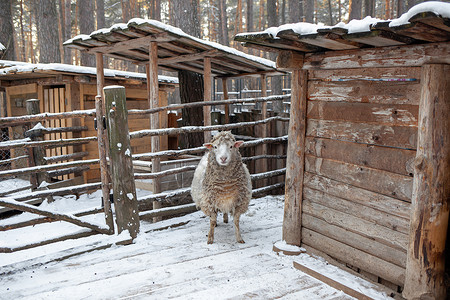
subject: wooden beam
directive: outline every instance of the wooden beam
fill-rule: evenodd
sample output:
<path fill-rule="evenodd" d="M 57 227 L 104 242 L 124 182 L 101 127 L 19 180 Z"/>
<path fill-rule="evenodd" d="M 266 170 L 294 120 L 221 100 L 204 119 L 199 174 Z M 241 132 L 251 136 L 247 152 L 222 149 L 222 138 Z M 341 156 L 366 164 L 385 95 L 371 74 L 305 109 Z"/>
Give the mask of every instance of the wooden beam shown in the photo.
<path fill-rule="evenodd" d="M 304 55 L 297 52 L 291 51 L 280 51 L 277 57 L 276 61 L 277 69 L 284 70 L 300 69 L 303 64 L 304 60 Z"/>
<path fill-rule="evenodd" d="M 147 73 L 148 93 L 149 108 L 155 108 L 159 106 L 159 96 L 158 73 L 158 50 L 156 42 L 151 42 L 149 48 L 149 63 L 146 68 Z M 159 136 L 155 136 L 151 138 L 151 151 L 152 153 L 160 151 L 160 140 Z M 150 117 L 150 129 L 159 129 L 160 120 L 159 119 L 159 114 L 152 114 Z M 152 158 L 152 173 L 156 173 L 161 171 L 160 158 Z M 161 181 L 158 177 L 153 180 L 153 193 L 157 194 L 161 192 Z M 153 209 L 157 209 L 161 208 L 161 203 L 154 201 L 153 204 Z M 154 221 L 160 221 L 160 218 L 155 218 Z"/>
<path fill-rule="evenodd" d="M 203 59 L 206 57 L 212 57 L 216 56 L 220 54 L 218 50 L 214 48 L 214 50 L 205 51 L 198 53 L 182 55 L 175 56 L 164 58 L 159 58 L 158 61 L 158 65 L 173 64 L 175 64 L 181 62 L 193 61 Z"/>
<path fill-rule="evenodd" d="M 135 49 L 141 47 L 146 47 L 149 43 L 154 42 L 166 42 L 173 41 L 179 38 L 172 36 L 167 32 L 162 32 L 155 34 L 146 36 L 139 38 L 133 38 L 123 41 L 115 43 L 105 46 L 101 46 L 88 49 L 87 52 L 94 53 L 111 53 L 120 52 L 126 50 Z"/>
<path fill-rule="evenodd" d="M 450 124 L 450 80 L 448 76 L 450 70 L 450 66 L 446 65 L 433 64 L 423 66 L 421 81 L 422 87 L 420 103 L 418 141 L 414 175 L 410 227 L 410 237 L 407 255 L 406 275 L 403 296 L 408 299 L 420 299 L 424 298 L 437 299 L 446 299 L 446 289 L 444 281 L 445 265 L 445 253 L 450 249 L 445 249 L 447 235 L 449 216 L 450 182 Z"/>
<path fill-rule="evenodd" d="M 204 101 L 211 101 L 212 90 L 211 83 L 212 76 L 211 75 L 211 58 L 209 57 L 205 57 L 204 60 L 204 71 L 203 75 L 204 79 Z M 210 126 L 211 124 L 211 110 L 210 106 L 205 106 L 203 107 L 204 119 L 204 126 Z M 211 139 L 211 134 L 209 131 L 205 131 L 204 134 L 204 139 L 205 143 L 209 143 Z"/>
<path fill-rule="evenodd" d="M 227 78 L 222 78 L 221 81 L 222 81 L 223 95 L 223 100 L 228 100 L 229 98 L 228 91 Z M 230 120 L 229 119 L 230 112 L 229 105 L 227 104 L 224 105 L 225 109 L 225 124 L 229 124 Z"/>
<path fill-rule="evenodd" d="M 291 107 L 288 138 L 287 159 L 286 163 L 287 169 L 286 174 L 285 197 L 285 204 L 283 224 L 283 240 L 290 244 L 300 246 L 301 240 L 301 226 L 302 198 L 304 171 L 304 167 L 305 151 L 304 147 L 306 138 L 306 126 L 307 92 L 307 71 L 296 69 L 292 73 L 292 86 Z"/>

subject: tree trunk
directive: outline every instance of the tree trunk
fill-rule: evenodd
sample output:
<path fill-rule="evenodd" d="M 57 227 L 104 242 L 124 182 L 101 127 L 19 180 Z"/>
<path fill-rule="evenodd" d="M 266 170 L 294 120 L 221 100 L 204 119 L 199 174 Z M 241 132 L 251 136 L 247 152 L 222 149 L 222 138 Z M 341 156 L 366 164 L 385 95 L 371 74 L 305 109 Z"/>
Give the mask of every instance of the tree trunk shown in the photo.
<path fill-rule="evenodd" d="M 12 60 L 16 60 L 16 57 L 14 43 L 14 32 L 11 6 L 12 2 L 11 0 L 2 0 L 0 3 L 0 43 L 2 43 L 6 49 L 2 55 L 0 55 L 0 59 Z"/>
<path fill-rule="evenodd" d="M 39 48 L 40 56 L 39 63 L 49 63 L 60 62 L 60 54 L 58 30 L 58 19 L 56 5 L 56 0 L 49 0 L 36 3 L 37 15 L 36 21 L 38 26 L 38 32 Z"/>
<path fill-rule="evenodd" d="M 332 26 L 334 25 L 332 13 L 332 7 L 331 0 L 328 0 L 328 8 L 329 12 L 330 24 L 328 25 Z"/>
<path fill-rule="evenodd" d="M 80 34 L 88 34 L 92 33 L 95 29 L 94 12 L 93 1 L 89 0 L 78 0 L 79 4 L 78 18 L 79 22 L 78 21 L 80 32 Z M 81 65 L 86 66 L 95 67 L 95 57 L 93 54 L 89 54 L 83 51 L 81 53 Z"/>
<path fill-rule="evenodd" d="M 64 5 L 64 40 L 70 39 L 72 37 L 71 26 L 71 1 L 69 0 L 65 0 Z M 73 63 L 72 62 L 72 51 L 69 47 L 64 47 L 64 63 L 69 64 Z"/>
<path fill-rule="evenodd" d="M 104 0 L 96 0 L 96 13 L 97 29 L 105 28 L 106 27 L 105 12 L 104 4 Z"/>
<path fill-rule="evenodd" d="M 185 32 L 196 37 L 200 37 L 200 25 L 198 13 L 198 0 L 191 0 L 187 1 L 179 0 L 173 0 L 173 14 L 174 18 L 172 21 L 174 26 L 181 28 Z M 204 84 L 202 75 L 194 72 L 186 71 L 180 71 L 178 72 L 181 103 L 204 101 Z M 182 111 L 182 126 L 193 125 L 203 125 L 203 108 L 184 109 Z M 183 148 L 188 148 L 201 146 L 204 142 L 203 133 L 193 133 L 189 134 L 181 135 L 180 140 L 180 146 Z"/>
<path fill-rule="evenodd" d="M 131 18 L 131 9 L 130 0 L 121 0 L 122 14 L 122 18 L 124 23 L 128 22 Z"/>
<path fill-rule="evenodd" d="M 349 17 L 348 21 L 350 21 L 354 19 L 361 19 L 362 15 L 361 16 L 362 6 L 362 0 L 350 0 L 349 5 Z"/>
<path fill-rule="evenodd" d="M 23 4 L 23 0 L 21 0 L 20 3 L 20 22 L 21 40 L 21 53 L 20 58 L 22 61 L 26 61 L 26 46 L 24 30 L 23 13 L 24 15 Z"/>
<path fill-rule="evenodd" d="M 249 32 L 255 31 L 254 30 L 254 23 L 253 4 L 253 0 L 247 0 L 247 27 L 246 31 Z"/>
<path fill-rule="evenodd" d="M 314 4 L 314 0 L 305 0 L 305 18 L 305 22 L 312 23 L 314 22 L 314 10 L 315 12 Z"/>
<path fill-rule="evenodd" d="M 223 45 L 229 46 L 228 28 L 227 21 L 226 4 L 226 0 L 218 0 L 219 2 L 219 24 L 220 22 L 219 31 L 219 43 Z"/>
<path fill-rule="evenodd" d="M 288 2 L 289 8 L 288 19 L 288 23 L 294 23 L 301 22 L 303 19 L 303 1 L 299 0 L 289 0 L 289 4 Z"/>
<path fill-rule="evenodd" d="M 364 17 L 369 16 L 375 17 L 375 1 L 373 0 L 364 0 Z M 402 0 L 398 0 L 399 2 Z"/>

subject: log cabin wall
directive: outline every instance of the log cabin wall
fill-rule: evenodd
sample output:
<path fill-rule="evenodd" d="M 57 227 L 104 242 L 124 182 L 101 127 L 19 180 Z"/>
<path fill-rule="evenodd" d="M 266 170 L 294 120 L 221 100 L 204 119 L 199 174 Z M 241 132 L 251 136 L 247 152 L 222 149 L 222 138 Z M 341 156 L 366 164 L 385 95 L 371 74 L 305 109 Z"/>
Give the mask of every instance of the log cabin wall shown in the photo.
<path fill-rule="evenodd" d="M 404 284 L 409 231 L 409 219 L 414 169 L 413 162 L 416 154 L 418 117 L 420 90 L 420 67 L 389 67 L 385 68 L 364 68 L 307 70 L 308 79 L 305 154 L 305 169 L 303 185 L 302 224 L 302 243 L 305 247 L 322 252 L 353 267 L 399 286 Z"/>

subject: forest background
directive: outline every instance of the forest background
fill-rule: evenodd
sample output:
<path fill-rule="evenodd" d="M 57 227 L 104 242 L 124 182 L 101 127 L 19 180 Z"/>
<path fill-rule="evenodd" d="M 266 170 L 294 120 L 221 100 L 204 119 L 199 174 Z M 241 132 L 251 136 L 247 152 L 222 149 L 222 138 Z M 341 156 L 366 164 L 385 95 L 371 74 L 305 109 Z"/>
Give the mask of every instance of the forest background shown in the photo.
<path fill-rule="evenodd" d="M 95 66 L 94 56 L 63 47 L 63 42 L 79 34 L 89 34 L 98 29 L 112 26 L 117 23 L 125 23 L 133 17 L 155 19 L 180 28 L 191 35 L 236 48 L 245 52 L 260 56 L 269 56 L 265 53 L 242 47 L 232 39 L 237 33 L 244 32 L 261 31 L 273 26 L 289 23 L 305 22 L 329 25 L 369 16 L 385 19 L 396 18 L 413 6 L 424 1 L 416 0 L 0 0 L 0 41 L 6 48 L 0 58 L 35 63 L 46 63 L 59 62 L 87 66 Z M 110 68 L 137 71 L 137 66 L 110 59 L 106 62 Z"/>

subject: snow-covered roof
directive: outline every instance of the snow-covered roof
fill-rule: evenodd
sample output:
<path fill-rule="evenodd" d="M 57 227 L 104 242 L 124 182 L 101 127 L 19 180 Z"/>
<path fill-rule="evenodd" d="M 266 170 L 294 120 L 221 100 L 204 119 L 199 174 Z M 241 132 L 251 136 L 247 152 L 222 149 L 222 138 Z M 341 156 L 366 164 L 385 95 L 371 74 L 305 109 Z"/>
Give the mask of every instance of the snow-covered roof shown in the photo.
<path fill-rule="evenodd" d="M 4 51 L 6 49 L 4 45 L 1 43 L 0 44 L 0 51 Z"/>
<path fill-rule="evenodd" d="M 92 75 L 96 76 L 96 68 L 56 63 L 40 64 L 34 64 L 22 62 L 4 60 L 0 60 L 0 77 L 10 75 L 20 74 L 57 72 L 58 73 Z M 146 74 L 142 73 L 122 71 L 109 69 L 104 69 L 104 76 L 108 78 L 127 79 L 127 78 L 134 79 L 146 80 Z M 178 84 L 178 78 L 174 77 L 159 75 L 158 78 L 160 83 Z"/>
<path fill-rule="evenodd" d="M 203 73 L 203 57 L 211 57 L 212 63 L 212 73 L 216 76 L 238 76 L 243 74 L 270 73 L 276 73 L 274 62 L 266 59 L 244 53 L 236 49 L 188 35 L 180 29 L 155 20 L 135 18 L 126 23 L 116 24 L 110 27 L 95 31 L 88 35 L 79 35 L 65 42 L 64 45 L 73 48 L 87 51 L 92 53 L 99 52 L 114 57 L 133 61 L 139 63 L 146 63 L 149 59 L 149 45 L 152 40 L 158 43 L 158 63 L 161 67 L 172 70 L 189 70 Z"/>
<path fill-rule="evenodd" d="M 352 20 L 346 24 L 341 22 L 333 26 L 327 26 L 302 22 L 291 24 L 285 24 L 278 27 L 272 27 L 260 32 L 242 33 L 236 35 L 235 40 L 242 42 L 247 46 L 258 48 L 258 45 L 271 48 L 275 50 L 297 50 L 303 52 L 316 52 L 326 50 L 341 50 L 359 48 L 369 46 L 377 47 L 417 43 L 450 41 L 450 28 L 449 24 L 450 12 L 450 3 L 431 1 L 419 4 L 413 7 L 399 18 L 391 20 L 382 20 L 368 16 L 361 20 Z"/>

